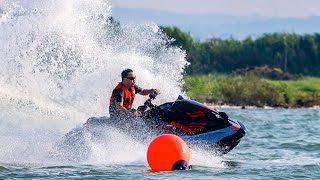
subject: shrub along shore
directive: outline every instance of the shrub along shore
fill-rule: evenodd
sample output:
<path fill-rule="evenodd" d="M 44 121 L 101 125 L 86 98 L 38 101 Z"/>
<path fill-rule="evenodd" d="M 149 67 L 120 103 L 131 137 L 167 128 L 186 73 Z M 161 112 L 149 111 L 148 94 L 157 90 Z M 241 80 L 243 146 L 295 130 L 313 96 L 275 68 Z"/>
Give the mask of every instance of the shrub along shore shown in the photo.
<path fill-rule="evenodd" d="M 292 108 L 319 106 L 320 104 L 320 78 L 312 77 L 303 77 L 293 80 L 274 80 L 266 79 L 253 75 L 232 75 L 210 74 L 208 75 L 186 75 L 184 78 L 185 83 L 184 88 L 190 98 L 202 102 L 219 105 L 228 104 L 226 105 L 245 106 L 256 106 L 261 107 L 266 106 Z"/>

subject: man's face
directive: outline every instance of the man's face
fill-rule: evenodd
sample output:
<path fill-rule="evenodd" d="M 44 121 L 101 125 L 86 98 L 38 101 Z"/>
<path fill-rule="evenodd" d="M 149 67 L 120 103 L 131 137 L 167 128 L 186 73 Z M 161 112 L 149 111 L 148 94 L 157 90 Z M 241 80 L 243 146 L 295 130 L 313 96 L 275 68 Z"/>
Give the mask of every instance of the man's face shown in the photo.
<path fill-rule="evenodd" d="M 129 72 L 127 77 L 124 77 L 123 80 L 123 84 L 128 87 L 133 87 L 135 84 L 135 79 L 136 77 L 134 73 L 133 72 Z"/>

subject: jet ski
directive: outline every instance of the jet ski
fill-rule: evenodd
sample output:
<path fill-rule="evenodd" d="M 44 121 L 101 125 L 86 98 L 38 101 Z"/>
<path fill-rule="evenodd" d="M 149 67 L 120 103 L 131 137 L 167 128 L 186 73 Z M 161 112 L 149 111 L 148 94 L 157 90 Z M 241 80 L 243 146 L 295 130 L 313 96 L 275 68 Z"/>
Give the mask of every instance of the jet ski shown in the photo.
<path fill-rule="evenodd" d="M 59 149 L 68 150 L 70 156 L 70 150 L 81 149 L 76 151 L 75 156 L 71 156 L 71 160 L 79 156 L 84 156 L 90 152 L 90 147 L 85 143 L 88 138 L 94 141 L 104 141 L 107 137 L 106 132 L 111 128 L 115 128 L 132 137 L 142 142 L 149 142 L 158 135 L 168 133 L 177 135 L 186 141 L 190 147 L 200 147 L 208 150 L 213 151 L 217 154 L 225 154 L 232 150 L 240 141 L 245 135 L 245 126 L 240 122 L 231 118 L 224 112 L 220 112 L 196 101 L 184 98 L 180 95 L 174 102 L 168 102 L 157 106 L 151 102 L 156 98 L 157 94 L 151 93 L 143 105 L 137 108 L 143 115 L 138 118 L 130 118 L 122 119 L 106 117 L 91 117 L 82 126 L 78 127 L 66 134 L 59 146 Z"/>

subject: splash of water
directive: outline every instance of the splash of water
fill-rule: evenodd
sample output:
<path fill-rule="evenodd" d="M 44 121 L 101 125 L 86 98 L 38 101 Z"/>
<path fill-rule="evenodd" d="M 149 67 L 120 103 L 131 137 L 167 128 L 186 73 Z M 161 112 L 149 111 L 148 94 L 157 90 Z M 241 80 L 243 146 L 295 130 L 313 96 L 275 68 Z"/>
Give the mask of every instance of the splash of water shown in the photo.
<path fill-rule="evenodd" d="M 81 112 L 91 115 L 107 115 L 108 98 L 113 88 L 120 79 L 120 72 L 125 68 L 131 68 L 135 70 L 138 77 L 137 83 L 144 88 L 155 87 L 161 88 L 163 96 L 160 101 L 171 100 L 181 93 L 180 86 L 182 76 L 181 73 L 186 63 L 184 52 L 177 48 L 167 47 L 168 42 L 166 37 L 155 24 L 135 25 L 128 25 L 124 27 L 116 27 L 108 18 L 111 14 L 109 3 L 102 1 L 96 1 L 92 2 L 87 0 L 65 2 L 61 0 L 48 3 L 29 3 L 29 10 L 19 6 L 18 2 L 5 1 L 2 14 L 1 33 L 1 57 L 2 61 L 1 72 L 1 85 L 7 93 L 14 90 L 16 94 L 33 98 L 45 98 L 47 102 L 72 105 Z M 5 9 L 12 6 L 10 10 Z"/>
<path fill-rule="evenodd" d="M 149 88 L 160 88 L 162 93 L 155 103 L 173 101 L 179 94 L 183 94 L 181 89 L 183 69 L 187 63 L 185 59 L 185 52 L 178 48 L 168 46 L 170 42 L 155 23 L 120 25 L 110 19 L 111 7 L 107 1 L 99 0 L 94 1 L 86 0 L 63 0 L 34 2 L 29 0 L 3 0 L 0 5 L 0 57 L 1 61 L 0 72 L 0 140 L 2 146 L 0 152 L 0 162 L 6 163 L 41 164 L 45 162 L 50 163 L 48 154 L 56 140 L 76 125 L 83 124 L 88 117 L 108 115 L 108 99 L 114 87 L 120 79 L 120 72 L 126 68 L 132 68 L 137 76 L 137 84 L 142 87 Z M 141 145 L 114 131 L 114 142 L 107 149 L 99 144 L 90 144 L 93 148 L 93 154 L 90 160 L 91 163 L 105 163 L 109 164 L 118 163 L 143 162 L 146 149 L 145 145 Z M 130 150 L 122 149 L 121 158 L 117 157 L 117 153 L 107 153 L 131 143 Z M 134 106 L 141 104 L 146 98 L 138 96 Z M 135 157 L 126 155 L 131 153 L 132 147 L 137 153 Z"/>
<path fill-rule="evenodd" d="M 0 132 L 2 146 L 0 160 L 7 162 L 41 162 L 46 155 L 40 149 L 48 150 L 54 141 L 77 124 L 81 124 L 90 116 L 108 115 L 108 99 L 114 87 L 120 79 L 120 72 L 126 68 L 132 68 L 137 74 L 137 82 L 141 87 L 150 88 L 157 87 L 163 91 L 157 102 L 173 101 L 181 91 L 182 72 L 185 65 L 185 53 L 178 48 L 168 47 L 168 38 L 161 32 L 156 24 L 150 23 L 139 25 L 134 24 L 121 26 L 110 19 L 111 13 L 111 7 L 107 1 L 72 0 L 68 1 L 63 0 L 36 2 L 25 0 L 18 1 L 4 0 L 0 6 L 0 57 L 1 61 L 0 72 L 1 125 Z M 144 98 L 138 97 L 135 105 L 142 103 Z M 28 152 L 23 158 L 20 152 Z"/>

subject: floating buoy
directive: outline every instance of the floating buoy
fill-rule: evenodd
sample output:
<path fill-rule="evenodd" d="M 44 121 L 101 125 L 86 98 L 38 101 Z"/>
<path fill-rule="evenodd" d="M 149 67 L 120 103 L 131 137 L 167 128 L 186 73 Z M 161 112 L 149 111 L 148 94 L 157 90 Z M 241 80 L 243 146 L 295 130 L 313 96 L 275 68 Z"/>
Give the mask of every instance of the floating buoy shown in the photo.
<path fill-rule="evenodd" d="M 179 137 L 175 135 L 171 134 L 164 134 L 155 138 L 150 144 L 147 151 L 147 159 L 148 163 L 151 168 L 152 171 L 161 171 L 182 170 L 186 170 L 190 164 L 189 165 L 190 157 L 190 150 L 186 143 Z"/>

